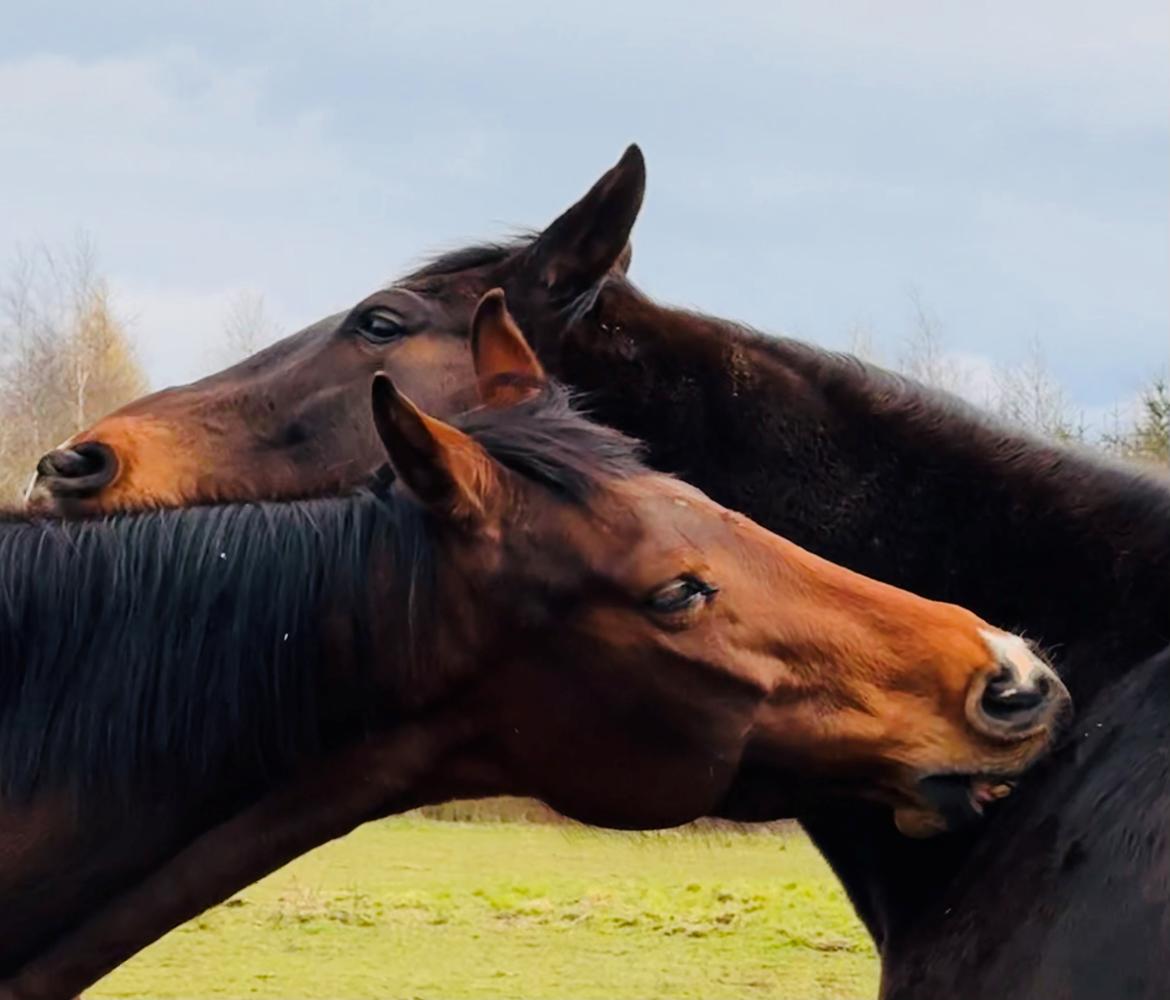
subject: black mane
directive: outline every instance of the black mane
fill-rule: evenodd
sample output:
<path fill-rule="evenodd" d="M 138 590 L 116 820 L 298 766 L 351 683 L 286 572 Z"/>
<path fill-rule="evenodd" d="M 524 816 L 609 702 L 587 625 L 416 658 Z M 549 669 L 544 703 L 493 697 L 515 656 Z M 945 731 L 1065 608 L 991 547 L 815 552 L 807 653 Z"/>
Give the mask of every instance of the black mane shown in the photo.
<path fill-rule="evenodd" d="M 428 665 L 424 648 L 433 609 L 434 527 L 419 506 L 396 490 L 363 490 L 348 497 L 194 507 L 75 522 L 30 519 L 14 513 L 0 517 L 0 798 L 26 799 L 46 789 L 69 789 L 81 798 L 172 790 L 228 775 L 245 782 L 278 773 L 319 747 L 322 738 L 318 693 L 325 610 L 348 609 L 354 642 L 363 642 L 371 565 L 388 565 L 395 593 L 382 596 L 381 612 L 400 616 L 396 648 L 378 655 L 392 661 L 406 684 Z M 583 502 L 602 478 L 630 476 L 641 470 L 634 441 L 582 418 L 563 389 L 552 387 L 516 408 L 476 410 L 458 421 L 507 467 L 552 489 L 570 502 Z"/>
<path fill-rule="evenodd" d="M 484 242 L 439 253 L 426 260 L 402 280 L 409 282 L 438 278 L 486 267 L 496 266 L 533 242 L 537 234 L 530 231 L 524 231 L 505 241 Z"/>
<path fill-rule="evenodd" d="M 67 787 L 82 795 L 125 792 L 132 788 L 152 793 L 231 771 L 242 778 L 277 772 L 316 747 L 320 736 L 315 708 L 315 672 L 322 641 L 322 607 L 329 601 L 356 608 L 365 585 L 368 555 L 382 538 L 405 549 L 422 529 L 409 504 L 388 505 L 365 493 L 351 498 L 217 506 L 157 511 L 79 522 L 7 520 L 0 530 L 0 797 L 28 798 L 44 787 Z"/>
<path fill-rule="evenodd" d="M 575 405 L 572 392 L 552 382 L 544 391 L 517 405 L 499 409 L 484 407 L 472 411 L 451 422 L 475 438 L 501 464 L 576 503 L 584 503 L 600 479 L 626 479 L 644 471 L 641 443 L 612 428 L 587 419 Z"/>

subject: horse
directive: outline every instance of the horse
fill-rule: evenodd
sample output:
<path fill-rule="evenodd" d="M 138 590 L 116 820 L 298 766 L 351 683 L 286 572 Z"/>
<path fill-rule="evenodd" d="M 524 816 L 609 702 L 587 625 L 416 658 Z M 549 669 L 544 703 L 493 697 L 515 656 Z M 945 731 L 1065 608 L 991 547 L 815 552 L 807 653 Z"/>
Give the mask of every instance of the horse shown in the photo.
<path fill-rule="evenodd" d="M 380 365 L 432 393 L 432 406 L 459 405 L 456 389 L 469 364 L 463 325 L 479 294 L 499 285 L 551 373 L 586 393 L 592 414 L 646 441 L 651 465 L 676 473 L 723 503 L 834 562 L 926 596 L 958 603 L 1048 649 L 1085 719 L 1071 746 L 978 828 L 923 843 L 897 836 L 880 810 L 863 806 L 795 810 L 842 881 L 882 954 L 884 997 L 1161 996 L 1170 991 L 1166 741 L 1163 727 L 1126 725 L 1125 705 L 1157 706 L 1170 634 L 1170 491 L 1159 477 L 1008 428 L 954 399 L 850 358 L 714 318 L 657 305 L 629 281 L 630 233 L 641 206 L 646 175 L 641 153 L 634 146 L 588 193 L 544 230 L 509 242 L 472 246 L 437 258 L 362 301 L 216 376 L 140 400 L 85 431 L 40 465 L 42 501 L 60 512 L 327 489 L 372 467 L 378 452 L 355 435 L 342 456 L 336 436 L 350 427 L 367 371 Z M 791 799 L 769 803 L 744 773 L 721 809 L 734 815 L 770 815 L 793 810 Z M 971 787 L 954 780 L 939 791 L 963 809 Z M 1099 934 L 1096 914 L 1108 912 L 1118 922 L 1117 934 Z M 1110 808 L 1097 808 L 1107 786 Z"/>
<path fill-rule="evenodd" d="M 0 635 L 7 668 L 0 680 L 0 827 L 6 832 L 0 879 L 7 905 L 0 917 L 0 996 L 28 1000 L 72 995 L 132 950 L 302 852 L 373 817 L 456 796 L 533 794 L 581 821 L 622 828 L 669 827 L 712 812 L 745 764 L 797 789 L 885 803 L 903 827 L 927 833 L 956 819 L 932 794 L 933 782 L 956 772 L 981 775 L 989 786 L 1013 780 L 1047 751 L 1069 705 L 1056 674 L 1024 643 L 955 606 L 932 602 L 825 562 L 714 503 L 691 486 L 643 465 L 634 439 L 583 418 L 539 366 L 497 292 L 485 296 L 472 321 L 473 365 L 482 404 L 450 424 L 424 414 L 382 373 L 372 381 L 373 423 L 391 469 L 378 488 L 340 497 L 158 511 L 69 524 L 10 515 L 0 526 Z"/>

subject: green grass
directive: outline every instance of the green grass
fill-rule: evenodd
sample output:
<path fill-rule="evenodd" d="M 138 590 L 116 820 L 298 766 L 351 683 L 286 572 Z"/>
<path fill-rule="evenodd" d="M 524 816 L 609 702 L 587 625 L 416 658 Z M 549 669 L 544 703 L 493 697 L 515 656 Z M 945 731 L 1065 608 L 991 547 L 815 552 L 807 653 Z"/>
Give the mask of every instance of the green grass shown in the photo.
<path fill-rule="evenodd" d="M 876 993 L 878 960 L 837 883 L 815 850 L 797 833 L 769 831 L 685 831 L 649 834 L 604 833 L 572 826 L 513 823 L 450 823 L 410 816 L 367 826 L 344 840 L 317 850 L 166 937 L 86 994 L 93 997 L 172 997 L 679 998 L 869 998 Z"/>

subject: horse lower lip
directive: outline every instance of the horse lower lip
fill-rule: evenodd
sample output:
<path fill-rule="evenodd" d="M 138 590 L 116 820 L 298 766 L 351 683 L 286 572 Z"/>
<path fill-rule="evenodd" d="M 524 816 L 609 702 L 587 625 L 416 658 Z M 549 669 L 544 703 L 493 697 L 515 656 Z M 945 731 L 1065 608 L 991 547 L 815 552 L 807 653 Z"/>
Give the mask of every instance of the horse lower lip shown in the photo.
<path fill-rule="evenodd" d="M 931 775 L 920 780 L 918 786 L 920 793 L 932 807 L 940 813 L 952 830 L 959 829 L 983 817 L 985 805 L 1009 796 L 1014 789 L 1014 782 L 998 777 L 958 774 Z"/>

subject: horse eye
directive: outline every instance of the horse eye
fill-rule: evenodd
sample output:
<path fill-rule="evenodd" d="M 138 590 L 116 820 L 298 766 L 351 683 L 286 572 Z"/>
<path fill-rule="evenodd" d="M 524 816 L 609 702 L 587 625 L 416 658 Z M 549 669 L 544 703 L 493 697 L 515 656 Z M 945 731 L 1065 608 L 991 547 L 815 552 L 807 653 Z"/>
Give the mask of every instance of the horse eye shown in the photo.
<path fill-rule="evenodd" d="M 696 609 L 709 602 L 718 592 L 718 588 L 692 575 L 684 575 L 660 587 L 651 594 L 645 602 L 648 609 L 659 614 L 675 614 Z"/>
<path fill-rule="evenodd" d="M 407 331 L 401 320 L 396 314 L 380 308 L 376 308 L 365 311 L 357 320 L 354 327 L 359 334 L 369 342 L 377 344 L 384 344 L 405 335 Z"/>

